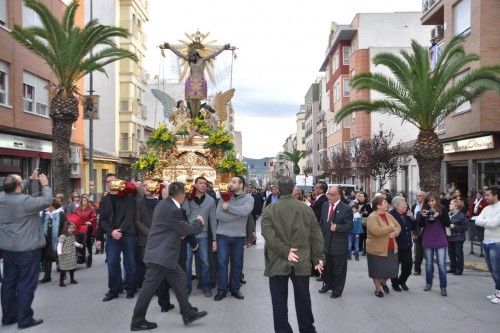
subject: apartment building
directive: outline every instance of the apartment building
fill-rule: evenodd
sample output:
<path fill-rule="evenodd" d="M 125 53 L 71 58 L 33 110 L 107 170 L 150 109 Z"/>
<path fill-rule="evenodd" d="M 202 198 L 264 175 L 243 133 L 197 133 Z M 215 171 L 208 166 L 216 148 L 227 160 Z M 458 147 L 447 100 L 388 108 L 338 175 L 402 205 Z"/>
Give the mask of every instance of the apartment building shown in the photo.
<path fill-rule="evenodd" d="M 48 88 L 50 84 L 55 83 L 56 79 L 48 65 L 39 57 L 16 42 L 9 34 L 15 24 L 26 27 L 31 26 L 41 26 L 41 20 L 35 12 L 25 6 L 23 1 L 12 1 L 0 0 L 0 155 L 0 185 L 2 178 L 11 173 L 19 174 L 24 178 L 29 176 L 34 169 L 38 167 L 49 175 L 51 181 L 53 173 L 58 171 L 52 169 L 52 122 L 49 116 L 50 100 Z M 84 176 L 82 159 L 84 143 L 84 130 L 83 121 L 80 117 L 74 124 L 71 139 L 71 190 L 77 191 L 81 189 Z M 57 16 L 62 17 L 69 1 L 56 0 L 41 0 Z M 83 25 L 83 5 L 76 14 L 76 24 Z M 79 89 L 83 91 L 83 80 L 78 85 Z"/>
<path fill-rule="evenodd" d="M 315 177 L 320 175 L 314 172 L 318 170 L 317 166 L 319 162 L 318 157 L 318 150 L 319 138 L 317 134 L 317 125 L 320 114 L 320 101 L 319 97 L 320 83 L 312 83 L 305 96 L 304 101 L 305 123 L 305 146 L 306 154 L 305 163 L 305 168 L 304 172 Z"/>
<path fill-rule="evenodd" d="M 124 0 L 92 1 L 88 0 L 85 4 L 85 20 L 89 21 L 91 12 L 93 18 L 99 20 L 103 24 L 117 26 L 128 29 L 130 37 L 117 40 L 118 45 L 135 53 L 139 59 L 138 63 L 128 59 L 124 59 L 106 66 L 107 76 L 101 73 L 93 73 L 93 94 L 100 96 L 100 106 L 99 119 L 93 121 L 94 131 L 94 167 L 96 178 L 95 191 L 100 194 L 105 188 L 105 175 L 110 172 L 116 173 L 120 178 L 128 179 L 132 176 L 131 165 L 145 149 L 147 126 L 146 122 L 148 113 L 144 100 L 147 87 L 147 77 L 144 68 L 144 61 L 147 45 L 147 41 L 143 28 L 149 19 L 148 6 L 148 0 Z M 90 79 L 88 75 L 85 79 L 85 90 L 87 94 L 90 87 Z M 85 123 L 86 133 L 89 128 L 88 119 Z M 86 173 L 88 174 L 88 164 L 86 164 Z M 88 148 L 88 137 L 85 144 Z"/>
<path fill-rule="evenodd" d="M 300 111 L 296 114 L 296 123 L 295 142 L 294 144 L 297 150 L 302 151 L 306 150 L 305 139 L 305 132 L 306 128 L 305 123 L 305 108 L 303 105 L 300 107 Z M 302 174 L 306 163 L 306 161 L 304 157 L 303 159 L 301 159 L 298 165 L 299 165 Z"/>
<path fill-rule="evenodd" d="M 394 142 L 402 141 L 406 142 L 416 139 L 418 132 L 417 128 L 407 123 L 401 124 L 401 119 L 386 114 L 378 113 L 367 114 L 363 112 L 356 113 L 337 124 L 333 119 L 336 112 L 351 101 L 360 100 L 374 100 L 384 98 L 379 93 L 367 90 L 357 91 L 351 89 L 350 80 L 354 75 L 363 72 L 375 72 L 390 75 L 388 69 L 382 66 L 375 66 L 372 61 L 373 57 L 380 52 L 399 53 L 401 49 L 409 49 L 412 38 L 423 44 L 429 43 L 431 28 L 420 25 L 421 12 L 397 12 L 395 13 L 360 13 L 356 15 L 351 23 L 347 25 L 340 25 L 333 22 L 330 29 L 326 53 L 320 71 L 326 72 L 326 92 L 329 103 L 326 129 L 327 139 L 327 150 L 330 157 L 334 150 L 346 146 L 363 138 L 370 138 L 379 130 L 380 126 L 387 131 L 392 130 L 395 135 Z M 416 191 L 418 187 L 418 179 L 411 179 L 408 173 L 403 181 L 393 180 L 387 184 L 395 189 L 410 192 Z M 374 192 L 378 185 L 367 179 L 353 179 L 352 182 Z"/>
<path fill-rule="evenodd" d="M 442 167 L 442 188 L 448 183 L 454 182 L 463 192 L 485 186 L 500 184 L 500 118 L 497 113 L 500 108 L 500 94 L 489 92 L 471 103 L 464 104 L 440 123 L 437 129 L 438 136 L 443 142 L 444 159 Z M 464 47 L 466 52 L 478 54 L 481 60 L 472 63 L 470 67 L 464 69 L 459 75 L 464 75 L 469 71 L 480 66 L 498 65 L 500 61 L 500 40 L 498 36 L 500 29 L 500 1 L 496 0 L 422 0 L 421 24 L 433 28 L 429 37 L 434 41 L 430 54 L 434 63 L 444 46 L 456 35 L 465 35 Z"/>

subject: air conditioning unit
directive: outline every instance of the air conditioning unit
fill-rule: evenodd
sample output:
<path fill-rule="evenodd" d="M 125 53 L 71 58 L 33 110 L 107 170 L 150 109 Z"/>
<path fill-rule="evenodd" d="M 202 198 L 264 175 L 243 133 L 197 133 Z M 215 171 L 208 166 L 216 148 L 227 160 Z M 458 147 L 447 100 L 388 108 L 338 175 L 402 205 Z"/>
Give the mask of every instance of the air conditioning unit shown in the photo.
<path fill-rule="evenodd" d="M 444 26 L 442 25 L 438 25 L 433 29 L 431 31 L 431 38 L 433 39 L 438 38 L 436 39 L 440 39 L 444 38 Z"/>
<path fill-rule="evenodd" d="M 81 148 L 79 147 L 71 147 L 71 163 L 74 164 L 79 164 L 80 162 L 80 154 Z"/>

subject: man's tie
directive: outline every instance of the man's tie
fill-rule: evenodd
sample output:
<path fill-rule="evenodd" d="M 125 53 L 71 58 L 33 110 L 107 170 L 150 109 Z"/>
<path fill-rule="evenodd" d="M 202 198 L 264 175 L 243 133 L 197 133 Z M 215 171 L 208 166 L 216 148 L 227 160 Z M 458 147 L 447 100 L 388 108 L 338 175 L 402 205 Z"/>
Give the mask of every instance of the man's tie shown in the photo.
<path fill-rule="evenodd" d="M 331 222 L 330 221 L 332 217 L 334 212 L 334 207 L 335 209 L 334 205 L 331 205 L 330 203 L 330 208 L 328 216 L 327 222 Z"/>

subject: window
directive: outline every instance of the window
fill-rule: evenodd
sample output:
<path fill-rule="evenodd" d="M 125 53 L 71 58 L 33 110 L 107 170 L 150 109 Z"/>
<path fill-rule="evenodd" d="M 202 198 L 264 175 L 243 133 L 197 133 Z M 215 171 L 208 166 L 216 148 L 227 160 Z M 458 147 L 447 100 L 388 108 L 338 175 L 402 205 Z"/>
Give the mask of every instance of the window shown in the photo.
<path fill-rule="evenodd" d="M 455 113 L 459 114 L 465 112 L 470 111 L 471 109 L 471 105 L 470 101 L 467 101 L 464 103 L 455 110 Z M 454 83 L 460 81 L 463 77 L 469 73 L 469 69 L 468 69 L 464 71 L 455 76 L 454 80 L 453 78 Z"/>
<path fill-rule="evenodd" d="M 350 47 L 343 47 L 343 65 L 349 65 L 350 61 L 351 49 Z"/>
<path fill-rule="evenodd" d="M 22 14 L 22 26 L 25 27 L 36 26 L 41 27 L 42 25 L 40 18 L 33 10 L 27 7 L 26 6 L 23 1 Z"/>
<path fill-rule="evenodd" d="M 340 52 L 336 51 L 333 56 L 332 63 L 332 71 L 334 74 L 339 67 L 339 53 Z"/>
<path fill-rule="evenodd" d="M 350 80 L 348 79 L 343 79 L 343 96 L 345 97 L 349 97 L 350 93 Z"/>
<path fill-rule="evenodd" d="M 8 64 L 2 61 L 0 61 L 0 105 L 8 105 Z"/>
<path fill-rule="evenodd" d="M 7 0 L 0 0 L 0 26 L 2 26 L 6 27 L 7 25 L 7 17 L 8 19 L 7 10 Z"/>
<path fill-rule="evenodd" d="M 46 117 L 48 117 L 49 91 L 48 93 L 49 82 L 28 72 L 23 72 L 23 89 L 24 111 L 27 112 L 32 113 Z"/>
<path fill-rule="evenodd" d="M 468 32 L 470 30 L 471 18 L 471 0 L 462 0 L 456 4 L 453 8 L 453 14 L 454 34 L 457 35 Z"/>
<path fill-rule="evenodd" d="M 334 85 L 334 100 L 335 102 L 340 100 L 340 82 L 341 81 L 337 80 Z"/>
<path fill-rule="evenodd" d="M 121 133 L 121 141 L 120 146 L 121 144 L 121 150 L 126 151 L 130 150 L 129 149 L 129 140 L 128 133 Z"/>

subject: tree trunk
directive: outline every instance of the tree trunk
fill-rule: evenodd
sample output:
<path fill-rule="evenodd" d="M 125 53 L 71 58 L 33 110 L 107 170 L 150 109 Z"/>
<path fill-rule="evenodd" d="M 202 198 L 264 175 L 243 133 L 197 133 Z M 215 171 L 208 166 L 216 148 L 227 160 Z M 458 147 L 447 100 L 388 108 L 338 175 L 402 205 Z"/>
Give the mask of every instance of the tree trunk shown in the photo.
<path fill-rule="evenodd" d="M 300 166 L 299 168 L 298 164 L 294 164 L 293 167 L 293 173 L 296 175 L 300 174 Z"/>
<path fill-rule="evenodd" d="M 69 198 L 70 192 L 71 159 L 71 144 L 72 125 L 78 118 L 79 113 L 78 106 L 78 99 L 73 95 L 69 95 L 64 98 L 62 93 L 58 92 L 51 102 L 51 110 L 50 115 L 52 119 L 53 161 L 52 159 L 53 180 L 54 186 L 53 193 L 62 193 Z"/>
<path fill-rule="evenodd" d="M 427 192 L 431 191 L 436 193 L 440 193 L 441 171 L 441 163 L 444 155 L 442 145 L 436 133 L 432 130 L 428 130 L 424 131 L 420 131 L 414 146 L 414 156 L 417 161 L 419 169 L 420 185 L 420 189 Z"/>

